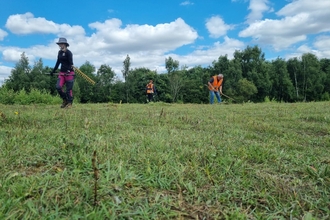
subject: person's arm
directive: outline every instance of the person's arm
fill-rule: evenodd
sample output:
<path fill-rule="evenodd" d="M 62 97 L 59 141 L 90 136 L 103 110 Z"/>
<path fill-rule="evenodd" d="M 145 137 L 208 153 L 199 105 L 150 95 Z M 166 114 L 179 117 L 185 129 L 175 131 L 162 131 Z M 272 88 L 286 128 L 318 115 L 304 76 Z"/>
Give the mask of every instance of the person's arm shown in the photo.
<path fill-rule="evenodd" d="M 56 73 L 54 72 L 58 69 L 60 62 L 59 57 L 59 53 L 58 52 L 57 60 L 55 65 L 52 71 L 52 73 Z"/>
<path fill-rule="evenodd" d="M 68 58 L 71 70 L 73 70 L 73 55 L 71 51 L 70 50 Z"/>
<path fill-rule="evenodd" d="M 222 94 L 222 83 L 221 86 L 220 85 L 219 90 L 220 94 Z"/>
<path fill-rule="evenodd" d="M 208 85 L 210 89 L 211 87 L 214 91 L 215 89 L 212 84 L 214 82 L 214 78 L 213 77 L 209 80 Z"/>

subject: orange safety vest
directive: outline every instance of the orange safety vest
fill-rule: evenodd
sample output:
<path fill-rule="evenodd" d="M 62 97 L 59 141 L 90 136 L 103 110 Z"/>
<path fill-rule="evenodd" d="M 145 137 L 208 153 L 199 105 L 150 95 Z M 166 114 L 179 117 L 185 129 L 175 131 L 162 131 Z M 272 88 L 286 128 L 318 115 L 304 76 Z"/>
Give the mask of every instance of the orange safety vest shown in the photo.
<path fill-rule="evenodd" d="M 213 80 L 214 78 L 212 85 L 212 86 L 208 85 L 209 90 L 214 91 L 219 91 L 220 86 L 222 85 L 223 79 L 218 80 L 217 75 L 215 76 L 213 76 Z M 211 87 L 213 86 L 213 88 Z"/>
<path fill-rule="evenodd" d="M 148 83 L 146 87 L 147 87 L 147 93 L 149 94 L 153 94 L 154 92 L 154 87 L 152 83 Z"/>

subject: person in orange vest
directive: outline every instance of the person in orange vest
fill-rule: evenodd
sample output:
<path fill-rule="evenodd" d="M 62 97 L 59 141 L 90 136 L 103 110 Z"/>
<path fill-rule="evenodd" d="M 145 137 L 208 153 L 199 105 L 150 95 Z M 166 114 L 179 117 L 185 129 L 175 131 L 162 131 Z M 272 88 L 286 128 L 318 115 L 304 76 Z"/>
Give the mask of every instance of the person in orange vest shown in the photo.
<path fill-rule="evenodd" d="M 214 96 L 216 96 L 218 103 L 220 103 L 222 102 L 220 94 L 222 94 L 223 75 L 223 74 L 219 74 L 214 76 L 209 80 L 208 85 L 208 87 L 210 91 L 210 104 L 213 104 L 214 102 Z"/>
<path fill-rule="evenodd" d="M 156 89 L 153 83 L 153 80 L 150 80 L 148 84 L 146 86 L 146 90 L 148 102 L 151 102 L 153 99 L 154 94 L 156 93 Z"/>

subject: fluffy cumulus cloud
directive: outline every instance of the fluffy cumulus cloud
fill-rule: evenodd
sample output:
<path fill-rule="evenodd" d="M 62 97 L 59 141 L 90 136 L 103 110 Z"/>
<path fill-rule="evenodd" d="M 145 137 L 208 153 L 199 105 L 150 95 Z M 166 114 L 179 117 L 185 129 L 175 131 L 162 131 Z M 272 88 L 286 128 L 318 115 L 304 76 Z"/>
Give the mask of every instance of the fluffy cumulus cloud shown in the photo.
<path fill-rule="evenodd" d="M 197 39 L 198 35 L 194 29 L 185 23 L 183 19 L 179 18 L 174 21 L 169 23 L 159 24 L 155 26 L 147 25 L 128 25 L 122 28 L 122 22 L 118 19 L 111 19 L 104 22 L 97 22 L 89 24 L 89 27 L 96 30 L 96 31 L 87 41 L 96 43 L 96 48 L 111 49 L 113 52 L 142 51 L 158 50 L 164 52 L 176 49 L 181 46 L 193 43 Z"/>
<path fill-rule="evenodd" d="M 329 58 L 330 56 L 330 49 L 329 51 L 330 45 L 330 35 L 325 35 L 317 37 L 313 45 L 317 50 L 316 56 L 324 58 Z"/>
<path fill-rule="evenodd" d="M 276 13 L 281 18 L 277 19 L 269 19 L 259 20 L 252 23 L 245 29 L 239 33 L 239 37 L 251 37 L 258 43 L 265 45 L 272 45 L 277 50 L 284 49 L 296 43 L 305 41 L 307 38 L 307 34 L 315 34 L 330 31 L 330 26 L 327 24 L 330 19 L 330 13 L 328 13 L 330 6 L 330 1 L 318 0 L 311 1 L 309 0 L 297 0 L 288 4 Z"/>
<path fill-rule="evenodd" d="M 164 61 L 164 54 L 176 49 L 182 46 L 191 44 L 198 38 L 198 34 L 191 26 L 187 25 L 183 19 L 179 18 L 171 22 L 167 23 L 158 24 L 154 26 L 150 25 L 142 25 L 132 24 L 124 26 L 120 20 L 115 18 L 100 22 L 89 23 L 89 27 L 95 32 L 89 36 L 85 35 L 85 30 L 80 26 L 72 26 L 65 24 L 58 24 L 39 17 L 35 17 L 30 13 L 11 15 L 7 20 L 6 28 L 14 34 L 27 34 L 52 33 L 58 36 L 65 36 L 70 44 L 70 48 L 73 48 L 75 63 L 81 64 L 87 60 L 97 66 L 108 62 L 116 70 L 120 72 L 122 66 L 122 62 L 128 53 L 135 64 L 155 69 L 159 69 L 163 68 L 158 64 L 160 60 Z M 35 45 L 28 48 L 5 47 L 1 49 L 3 60 L 7 61 L 16 62 L 20 59 L 21 54 L 25 52 L 31 62 L 37 55 L 45 59 L 54 60 L 56 55 L 58 38 L 54 38 L 52 41 L 44 45 Z M 121 64 L 117 66 L 112 64 L 117 64 Z"/>
<path fill-rule="evenodd" d="M 0 41 L 1 41 L 9 34 L 7 32 L 1 29 L 0 30 Z"/>
<path fill-rule="evenodd" d="M 263 17 L 263 13 L 268 11 L 272 10 L 269 5 L 269 1 L 267 0 L 250 0 L 249 8 L 250 12 L 248 16 L 247 17 L 247 23 L 252 23 L 256 21 L 261 20 Z"/>
<path fill-rule="evenodd" d="M 202 47 L 196 50 L 189 54 L 180 56 L 175 54 L 169 54 L 173 59 L 178 60 L 180 61 L 180 65 L 185 65 L 189 67 L 192 67 L 197 66 L 203 63 L 207 63 L 210 64 L 214 61 L 218 59 L 219 55 L 219 54 L 224 55 L 228 55 L 228 58 L 231 59 L 233 58 L 233 51 L 238 50 L 243 50 L 246 45 L 241 41 L 225 36 L 223 40 L 223 42 L 218 41 L 213 44 L 214 45 L 206 46 Z"/>
<path fill-rule="evenodd" d="M 3 59 L 3 60 L 11 62 L 17 62 L 21 57 L 22 53 L 26 53 L 25 54 L 29 59 L 33 61 L 35 58 L 34 54 L 25 51 L 32 51 L 29 49 L 25 50 L 20 48 L 14 47 L 9 47 L 11 48 L 7 48 L 2 51 Z"/>
<path fill-rule="evenodd" d="M 233 26 L 226 24 L 223 19 L 219 16 L 214 16 L 208 19 L 207 19 L 206 23 L 206 27 L 209 33 L 210 33 L 210 37 L 214 38 L 218 38 L 222 36 L 226 35 L 227 31 L 234 28 L 233 27 Z"/>
<path fill-rule="evenodd" d="M 84 34 L 84 30 L 82 27 L 78 26 L 71 26 L 66 24 L 62 24 L 60 25 L 41 17 L 35 18 L 33 14 L 29 12 L 28 13 L 22 14 L 11 15 L 7 20 L 6 25 L 5 25 L 8 30 L 15 34 L 33 34 L 40 33 L 49 34 L 47 33 L 60 34 L 64 33 L 68 36 L 72 36 L 72 35 L 77 33 Z"/>
<path fill-rule="evenodd" d="M 12 68 L 10 67 L 0 65 L 0 85 L 3 84 L 5 79 L 7 79 L 11 72 Z"/>

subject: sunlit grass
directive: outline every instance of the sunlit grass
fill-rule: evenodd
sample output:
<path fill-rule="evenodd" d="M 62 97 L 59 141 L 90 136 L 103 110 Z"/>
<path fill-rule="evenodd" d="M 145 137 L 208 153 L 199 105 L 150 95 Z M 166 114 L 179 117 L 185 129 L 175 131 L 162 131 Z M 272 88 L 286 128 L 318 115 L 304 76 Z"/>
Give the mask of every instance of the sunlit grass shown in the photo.
<path fill-rule="evenodd" d="M 77 104 L 71 109 L 61 109 L 57 106 L 37 105 L 24 106 L 12 105 L 0 105 L 0 165 L 1 169 L 0 174 L 0 219 L 61 219 L 130 219 L 190 219 L 279 219 L 302 218 L 306 216 L 324 219 L 330 218 L 330 103 L 326 102 L 312 103 L 280 104 L 276 103 L 227 105 L 184 105 L 160 103 L 140 104 Z M 96 150 L 99 175 L 97 182 L 97 204 L 94 203 L 95 194 L 92 158 Z"/>

